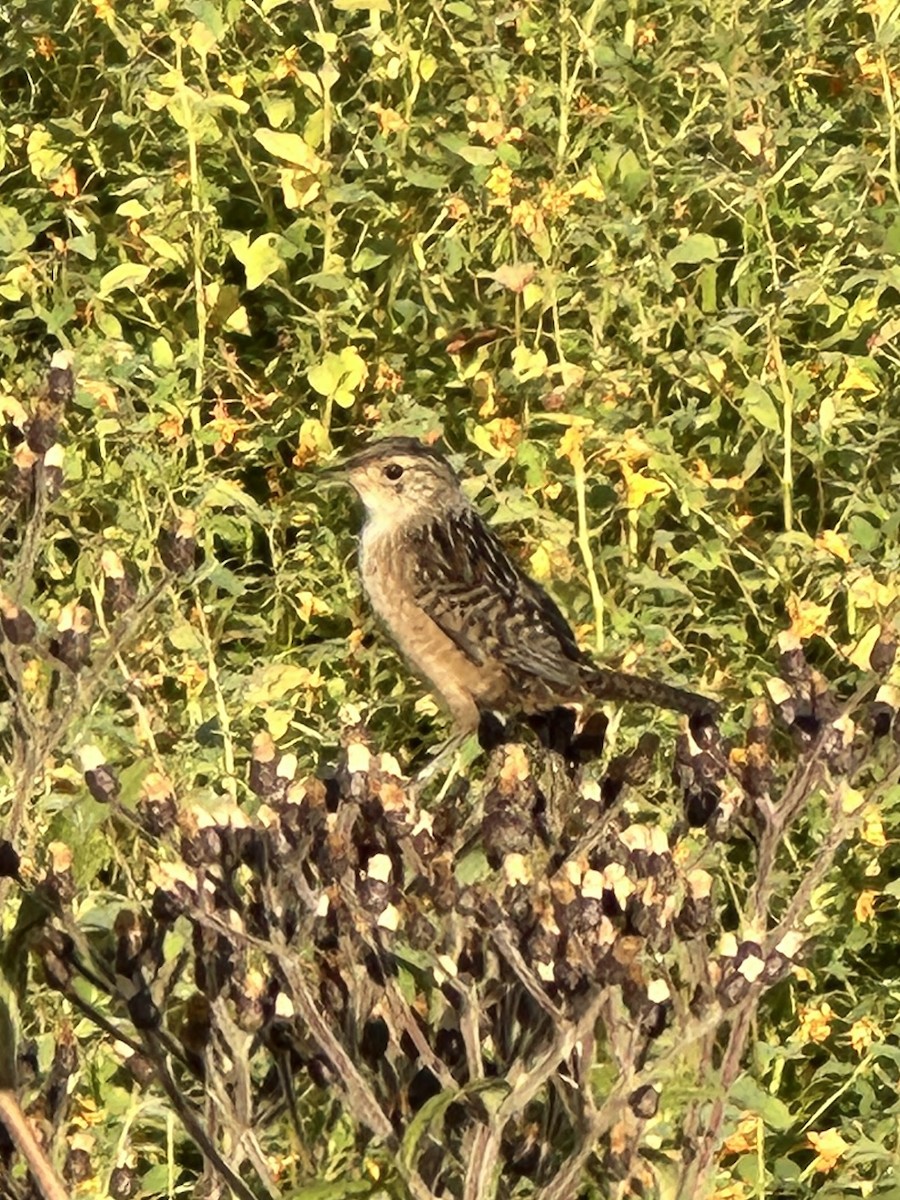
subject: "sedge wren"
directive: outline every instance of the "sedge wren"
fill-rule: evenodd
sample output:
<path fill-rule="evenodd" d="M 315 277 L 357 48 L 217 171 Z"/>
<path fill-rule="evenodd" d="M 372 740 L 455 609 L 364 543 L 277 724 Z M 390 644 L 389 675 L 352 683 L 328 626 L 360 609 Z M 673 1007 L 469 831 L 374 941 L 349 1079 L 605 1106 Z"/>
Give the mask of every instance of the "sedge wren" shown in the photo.
<path fill-rule="evenodd" d="M 350 484 L 366 508 L 359 549 L 360 576 L 370 602 L 411 667 L 426 680 L 454 718 L 460 733 L 475 731 L 486 714 L 534 716 L 567 705 L 605 699 L 651 705 L 697 715 L 716 715 L 716 701 L 667 683 L 597 666 L 579 647 L 570 626 L 551 597 L 515 563 L 466 498 L 456 475 L 442 454 L 412 438 L 396 437 L 375 441 L 327 473 Z"/>

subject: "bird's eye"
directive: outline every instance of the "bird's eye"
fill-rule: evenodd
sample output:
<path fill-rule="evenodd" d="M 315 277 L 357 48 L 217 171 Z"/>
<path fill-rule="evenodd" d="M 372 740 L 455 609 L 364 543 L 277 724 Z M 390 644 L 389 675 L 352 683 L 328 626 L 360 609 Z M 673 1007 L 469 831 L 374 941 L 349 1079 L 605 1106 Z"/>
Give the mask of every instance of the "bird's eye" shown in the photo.
<path fill-rule="evenodd" d="M 389 463 L 384 469 L 384 474 L 389 480 L 394 481 L 398 480 L 404 473 L 404 469 L 399 463 Z"/>

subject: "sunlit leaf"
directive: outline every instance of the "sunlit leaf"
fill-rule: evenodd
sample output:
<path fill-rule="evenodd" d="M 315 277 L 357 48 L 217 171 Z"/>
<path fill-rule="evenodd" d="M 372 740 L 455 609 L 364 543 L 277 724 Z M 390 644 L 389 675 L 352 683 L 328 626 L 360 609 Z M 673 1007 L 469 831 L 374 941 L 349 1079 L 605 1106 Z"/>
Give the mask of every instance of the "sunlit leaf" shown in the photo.
<path fill-rule="evenodd" d="M 695 233 L 687 237 L 666 253 L 666 260 L 670 265 L 695 264 L 705 261 L 716 261 L 720 256 L 720 242 L 713 236 L 703 233 Z"/>
<path fill-rule="evenodd" d="M 250 243 L 245 236 L 233 242 L 231 248 L 235 255 L 245 268 L 247 289 L 252 291 L 286 265 L 277 248 L 279 240 L 275 234 L 262 234 Z"/>
<path fill-rule="evenodd" d="M 257 128 L 252 135 L 270 154 L 304 170 L 311 174 L 316 174 L 325 164 L 299 134 L 277 130 Z"/>
<path fill-rule="evenodd" d="M 98 285 L 98 296 L 107 296 L 120 289 L 134 291 L 136 287 L 144 283 L 151 273 L 152 268 L 144 264 L 133 262 L 125 262 L 111 269 L 102 276 Z"/>

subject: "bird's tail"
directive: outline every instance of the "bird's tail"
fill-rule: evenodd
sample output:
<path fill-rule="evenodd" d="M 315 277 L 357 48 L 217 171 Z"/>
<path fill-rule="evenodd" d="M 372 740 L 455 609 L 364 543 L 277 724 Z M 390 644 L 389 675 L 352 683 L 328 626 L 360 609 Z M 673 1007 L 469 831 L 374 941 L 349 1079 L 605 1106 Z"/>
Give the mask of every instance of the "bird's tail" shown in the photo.
<path fill-rule="evenodd" d="M 612 670 L 595 668 L 583 678 L 588 692 L 597 698 L 647 705 L 673 710 L 691 715 L 707 715 L 714 719 L 719 713 L 719 703 L 705 696 L 679 688 L 661 681 Z"/>

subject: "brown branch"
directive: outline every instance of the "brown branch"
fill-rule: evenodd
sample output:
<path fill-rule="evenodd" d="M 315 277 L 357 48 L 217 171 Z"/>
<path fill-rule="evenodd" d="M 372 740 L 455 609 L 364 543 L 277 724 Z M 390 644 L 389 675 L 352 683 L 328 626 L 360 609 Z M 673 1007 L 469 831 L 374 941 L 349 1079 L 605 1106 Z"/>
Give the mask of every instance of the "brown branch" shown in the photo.
<path fill-rule="evenodd" d="M 23 1112 L 14 1091 L 0 1088 L 0 1118 L 14 1144 L 25 1160 L 32 1177 L 43 1200 L 69 1200 L 69 1195 L 62 1181 L 37 1141 Z"/>

